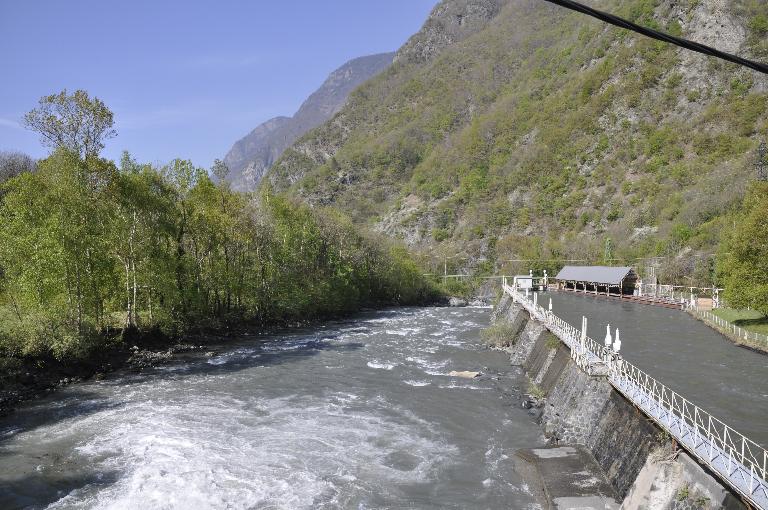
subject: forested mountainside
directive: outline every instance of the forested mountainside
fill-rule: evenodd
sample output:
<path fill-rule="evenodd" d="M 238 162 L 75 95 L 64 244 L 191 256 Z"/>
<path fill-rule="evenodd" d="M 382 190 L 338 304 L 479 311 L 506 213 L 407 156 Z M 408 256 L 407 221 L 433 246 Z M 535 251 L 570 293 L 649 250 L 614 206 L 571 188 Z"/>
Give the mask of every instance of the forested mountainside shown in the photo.
<path fill-rule="evenodd" d="M 235 189 L 242 191 L 252 191 L 274 162 L 297 138 L 326 121 L 339 111 L 345 103 L 350 92 L 391 64 L 394 53 L 384 53 L 356 58 L 349 61 L 331 73 L 319 89 L 307 98 L 296 113 L 291 117 L 280 116 L 269 120 L 258 126 L 246 136 L 234 144 L 223 160 L 230 169 L 229 180 Z"/>
<path fill-rule="evenodd" d="M 663 257 L 659 268 L 667 282 L 692 275 L 697 283 L 713 280 L 713 256 L 722 233 L 729 230 L 729 212 L 741 202 L 748 181 L 754 178 L 754 155 L 759 139 L 768 136 L 768 80 L 761 74 L 638 36 L 538 0 L 444 0 L 434 10 L 422 29 L 397 53 L 393 66 L 356 90 L 336 117 L 298 140 L 270 170 L 268 185 L 314 204 L 333 205 L 349 213 L 355 221 L 404 240 L 442 265 L 446 256 L 449 268 L 515 271 L 510 259 L 535 259 L 553 270 L 562 259 L 643 264 L 638 258 Z M 588 5 L 743 56 L 768 61 L 768 4 L 760 0 L 589 0 Z"/>

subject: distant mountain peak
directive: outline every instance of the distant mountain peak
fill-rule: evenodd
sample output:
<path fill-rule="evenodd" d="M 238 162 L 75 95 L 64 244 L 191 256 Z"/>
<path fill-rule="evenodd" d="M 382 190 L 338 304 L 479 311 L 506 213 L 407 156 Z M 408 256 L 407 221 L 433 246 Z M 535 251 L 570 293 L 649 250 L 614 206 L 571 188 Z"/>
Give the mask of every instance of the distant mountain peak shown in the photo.
<path fill-rule="evenodd" d="M 381 72 L 392 63 L 395 53 L 384 53 L 352 59 L 332 72 L 321 86 L 307 98 L 296 113 L 291 117 L 280 116 L 270 119 L 256 127 L 247 135 L 235 143 L 223 160 L 230 169 L 229 179 L 234 189 L 248 191 L 255 189 L 262 177 L 283 152 L 287 148 L 299 137 L 328 120 L 344 106 L 350 93 L 361 84 Z"/>

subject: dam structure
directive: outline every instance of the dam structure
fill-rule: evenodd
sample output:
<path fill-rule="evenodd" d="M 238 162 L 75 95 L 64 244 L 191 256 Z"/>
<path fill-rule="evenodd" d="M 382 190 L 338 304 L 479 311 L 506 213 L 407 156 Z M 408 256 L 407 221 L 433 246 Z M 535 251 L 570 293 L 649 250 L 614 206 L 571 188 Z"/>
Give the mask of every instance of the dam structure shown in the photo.
<path fill-rule="evenodd" d="M 502 301 L 494 313 L 498 317 L 505 314 L 518 335 L 510 349 L 512 363 L 522 365 L 536 384 L 540 384 L 551 394 L 542 419 L 546 431 L 558 441 L 589 445 L 620 495 L 625 498 L 625 508 L 632 508 L 631 498 L 648 498 L 649 487 L 639 488 L 643 472 L 649 470 L 648 454 L 658 446 L 653 434 L 673 439 L 699 467 L 693 469 L 693 461 L 685 468 L 708 475 L 754 508 L 768 509 L 768 452 L 761 446 L 626 360 L 619 354 L 621 347 L 619 331 L 614 334 L 609 329 L 603 344 L 587 336 L 587 317 L 583 318 L 581 330 L 554 314 L 551 303 L 547 309 L 538 303 L 539 294 L 524 292 L 505 278 L 502 283 L 503 291 Z M 708 493 L 702 500 L 719 500 L 722 508 L 736 508 L 734 500 L 722 491 L 718 494 Z M 689 485 L 679 487 L 673 499 L 686 499 Z M 562 343 L 554 350 L 544 338 L 553 335 Z M 638 415 L 627 421 L 628 412 Z M 520 317 L 523 310 L 530 318 Z"/>

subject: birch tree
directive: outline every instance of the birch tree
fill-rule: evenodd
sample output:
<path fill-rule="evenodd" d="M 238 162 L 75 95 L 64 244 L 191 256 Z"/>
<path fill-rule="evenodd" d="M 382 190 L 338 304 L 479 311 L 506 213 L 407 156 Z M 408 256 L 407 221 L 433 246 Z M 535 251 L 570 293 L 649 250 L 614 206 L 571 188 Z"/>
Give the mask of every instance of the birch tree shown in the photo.
<path fill-rule="evenodd" d="M 43 144 L 54 149 L 62 146 L 83 159 L 90 156 L 97 156 L 104 147 L 104 141 L 116 136 L 113 114 L 99 98 L 91 98 L 85 90 L 78 90 L 70 95 L 66 89 L 58 93 L 42 97 L 39 101 L 38 107 L 27 113 L 24 118 L 25 126 L 39 133 Z"/>

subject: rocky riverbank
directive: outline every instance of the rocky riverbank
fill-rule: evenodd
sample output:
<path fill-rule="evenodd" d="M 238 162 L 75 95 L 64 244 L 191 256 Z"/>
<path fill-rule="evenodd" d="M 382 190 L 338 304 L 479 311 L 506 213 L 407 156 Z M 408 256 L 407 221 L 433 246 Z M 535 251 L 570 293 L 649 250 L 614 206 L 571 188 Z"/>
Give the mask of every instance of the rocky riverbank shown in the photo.
<path fill-rule="evenodd" d="M 167 339 L 165 346 L 155 338 L 152 342 L 144 342 L 137 340 L 136 344 L 124 344 L 116 345 L 110 349 L 95 352 L 84 358 L 75 360 L 57 360 L 51 357 L 22 358 L 0 357 L 0 416 L 10 413 L 21 402 L 50 393 L 70 384 L 93 378 L 99 379 L 116 370 L 125 370 L 137 372 L 177 359 L 181 354 L 193 352 L 210 352 L 210 344 L 221 343 L 226 340 L 224 336 L 194 336 L 194 344 L 179 342 L 173 339 Z"/>
<path fill-rule="evenodd" d="M 10 414 L 19 403 L 53 392 L 70 384 L 90 379 L 102 379 L 106 374 L 121 370 L 138 372 L 182 358 L 192 353 L 214 356 L 216 349 L 236 337 L 261 336 L 285 329 L 291 329 L 310 326 L 312 322 L 306 321 L 267 326 L 244 324 L 174 337 L 155 331 L 143 333 L 126 334 L 123 338 L 117 337 L 108 348 L 95 350 L 82 358 L 59 360 L 52 357 L 0 357 L 0 416 Z"/>
<path fill-rule="evenodd" d="M 280 331 L 312 326 L 338 317 L 329 317 L 323 320 L 296 322 L 270 325 L 246 324 L 172 338 L 157 331 L 127 335 L 121 340 L 118 336 L 109 348 L 96 350 L 79 359 L 58 360 L 52 357 L 0 357 L 0 416 L 9 414 L 21 402 L 51 393 L 70 384 L 94 378 L 99 379 L 112 372 L 123 370 L 137 372 L 182 358 L 190 353 L 201 353 L 212 356 L 218 346 L 224 345 L 234 337 L 261 336 Z M 460 297 L 444 297 L 435 302 L 435 306 L 463 307 L 489 304 L 488 296 L 480 294 L 468 300 Z"/>

